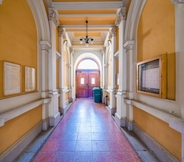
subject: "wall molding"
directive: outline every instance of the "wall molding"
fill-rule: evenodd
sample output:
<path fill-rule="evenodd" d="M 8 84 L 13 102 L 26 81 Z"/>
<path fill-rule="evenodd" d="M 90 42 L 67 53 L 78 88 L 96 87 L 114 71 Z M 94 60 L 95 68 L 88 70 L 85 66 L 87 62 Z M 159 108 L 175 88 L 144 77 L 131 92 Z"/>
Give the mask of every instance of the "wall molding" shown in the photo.
<path fill-rule="evenodd" d="M 171 3 L 176 4 L 184 4 L 184 0 L 171 0 Z"/>
<path fill-rule="evenodd" d="M 45 98 L 47 99 L 41 99 L 30 103 L 16 108 L 6 112 L 0 114 L 0 127 L 3 126 L 4 126 L 5 122 L 6 122 L 13 119 L 14 118 L 19 116 L 35 108 L 36 107 L 37 107 L 43 104 L 43 103 L 46 104 L 50 102 L 52 100 L 49 98 Z"/>

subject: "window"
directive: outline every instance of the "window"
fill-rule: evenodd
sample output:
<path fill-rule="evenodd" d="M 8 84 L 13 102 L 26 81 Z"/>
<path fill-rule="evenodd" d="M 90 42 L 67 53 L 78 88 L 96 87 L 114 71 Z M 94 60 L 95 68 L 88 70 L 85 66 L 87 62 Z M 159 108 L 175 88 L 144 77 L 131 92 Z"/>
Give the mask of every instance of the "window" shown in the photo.
<path fill-rule="evenodd" d="M 90 59 L 86 59 L 82 61 L 81 61 L 78 66 L 78 69 L 98 69 L 97 63 L 94 61 Z"/>
<path fill-rule="evenodd" d="M 83 84 L 84 84 L 84 78 L 81 78 L 81 79 L 80 83 Z"/>
<path fill-rule="evenodd" d="M 91 80 L 91 84 L 95 84 L 95 78 L 92 78 Z"/>

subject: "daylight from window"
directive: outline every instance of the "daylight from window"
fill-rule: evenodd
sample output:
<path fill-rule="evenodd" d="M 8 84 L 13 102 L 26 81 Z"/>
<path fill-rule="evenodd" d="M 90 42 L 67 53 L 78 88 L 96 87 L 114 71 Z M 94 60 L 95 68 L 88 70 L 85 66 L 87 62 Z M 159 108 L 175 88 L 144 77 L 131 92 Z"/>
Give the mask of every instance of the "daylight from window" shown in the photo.
<path fill-rule="evenodd" d="M 82 61 L 81 61 L 78 66 L 78 69 L 98 69 L 98 67 L 95 61 L 94 61 L 90 59 L 86 59 Z"/>

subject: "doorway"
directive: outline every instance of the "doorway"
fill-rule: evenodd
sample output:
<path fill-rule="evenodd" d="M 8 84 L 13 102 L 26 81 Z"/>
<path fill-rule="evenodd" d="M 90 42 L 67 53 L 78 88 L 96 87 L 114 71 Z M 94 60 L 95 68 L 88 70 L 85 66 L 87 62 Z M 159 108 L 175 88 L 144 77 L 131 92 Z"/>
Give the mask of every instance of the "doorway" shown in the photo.
<path fill-rule="evenodd" d="M 76 70 L 76 86 L 77 98 L 84 98 L 93 97 L 93 87 L 99 87 L 100 85 L 100 79 L 99 81 L 100 75 L 100 71 L 98 70 Z"/>

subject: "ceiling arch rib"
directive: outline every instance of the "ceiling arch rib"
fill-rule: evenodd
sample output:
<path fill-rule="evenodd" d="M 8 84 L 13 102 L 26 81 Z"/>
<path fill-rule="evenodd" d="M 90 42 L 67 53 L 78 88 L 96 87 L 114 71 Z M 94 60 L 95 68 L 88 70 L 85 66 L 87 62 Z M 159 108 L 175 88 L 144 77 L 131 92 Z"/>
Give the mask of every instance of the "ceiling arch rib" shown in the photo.
<path fill-rule="evenodd" d="M 103 48 L 104 42 L 108 33 L 110 28 L 114 26 L 115 26 L 116 16 L 117 10 L 122 7 L 123 7 L 123 1 L 121 0 L 105 0 L 97 1 L 93 0 L 89 1 L 81 0 L 81 3 L 76 0 L 68 0 L 70 1 L 62 0 L 53 0 L 52 5 L 53 8 L 57 11 L 60 24 L 65 30 L 67 33 L 71 42 L 72 46 L 75 50 L 82 50 L 86 49 L 91 50 L 102 50 Z M 91 43 L 87 48 L 84 44 L 81 45 L 79 41 L 80 38 L 86 36 L 86 21 L 88 21 L 88 36 L 94 38 L 94 42 L 93 46 Z"/>

